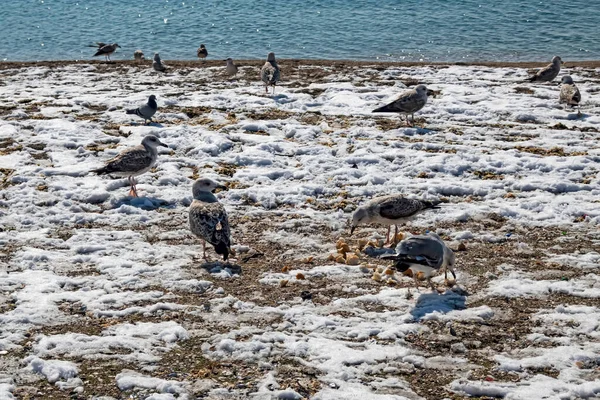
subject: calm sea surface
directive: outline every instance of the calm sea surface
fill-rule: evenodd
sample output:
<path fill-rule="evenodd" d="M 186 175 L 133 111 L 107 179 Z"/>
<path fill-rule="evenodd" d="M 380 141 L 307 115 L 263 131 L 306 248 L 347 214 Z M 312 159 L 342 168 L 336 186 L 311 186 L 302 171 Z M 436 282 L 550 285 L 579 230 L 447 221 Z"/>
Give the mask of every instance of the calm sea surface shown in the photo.
<path fill-rule="evenodd" d="M 0 41 L 0 60 L 45 60 L 92 59 L 94 49 L 85 46 L 96 41 L 117 42 L 123 47 L 113 55 L 113 59 L 131 59 L 135 49 L 142 49 L 147 57 L 158 51 L 163 59 L 195 59 L 198 44 L 205 43 L 209 51 L 209 59 L 248 59 L 265 58 L 267 51 L 274 51 L 279 58 L 430 61 L 547 61 L 556 54 L 567 60 L 585 60 L 600 59 L 600 0 L 563 0 L 543 1 L 509 0 L 500 1 L 444 0 L 324 0 L 229 0 L 225 1 L 173 0 L 78 0 L 3 0 L 0 9 L 0 25 L 3 37 Z"/>

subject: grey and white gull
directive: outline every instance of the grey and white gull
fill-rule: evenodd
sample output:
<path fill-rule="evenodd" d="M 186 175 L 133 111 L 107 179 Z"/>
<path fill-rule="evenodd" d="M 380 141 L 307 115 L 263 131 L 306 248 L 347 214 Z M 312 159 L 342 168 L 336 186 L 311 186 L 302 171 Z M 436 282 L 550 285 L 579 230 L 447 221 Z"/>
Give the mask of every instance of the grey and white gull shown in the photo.
<path fill-rule="evenodd" d="M 143 51 L 138 49 L 134 53 L 134 60 L 139 61 L 143 61 L 145 59 Z"/>
<path fill-rule="evenodd" d="M 425 85 L 421 84 L 412 89 L 408 90 L 401 94 L 399 98 L 392 102 L 384 106 L 378 108 L 372 111 L 374 113 L 388 112 L 393 113 L 397 113 L 401 115 L 406 115 L 407 124 L 411 126 L 414 125 L 414 113 L 422 109 L 425 105 L 427 103 L 429 91 Z M 412 118 L 412 124 L 408 118 L 409 113 Z"/>
<path fill-rule="evenodd" d="M 420 235 L 408 237 L 400 242 L 396 247 L 396 254 L 392 255 L 384 255 L 379 258 L 395 260 L 394 267 L 400 272 L 405 273 L 410 270 L 418 289 L 418 279 L 426 279 L 433 290 L 436 290 L 431 281 L 432 276 L 443 270 L 447 280 L 447 274 L 448 268 L 456 281 L 456 274 L 454 269 L 455 259 L 454 253 L 435 232 L 427 235 Z"/>
<path fill-rule="evenodd" d="M 574 107 L 577 106 L 578 108 L 581 101 L 581 94 L 579 90 L 575 84 L 571 76 L 566 75 L 561 78 L 561 89 L 559 99 L 559 103 Z M 580 113 L 579 108 L 578 111 Z"/>
<path fill-rule="evenodd" d="M 214 248 L 216 253 L 223 256 L 223 260 L 227 260 L 231 252 L 230 245 L 230 227 L 226 210 L 213 193 L 216 188 L 226 188 L 207 178 L 201 178 L 196 180 L 192 187 L 193 201 L 190 206 L 189 211 L 189 222 L 191 232 L 202 240 L 203 250 L 203 258 L 207 261 L 206 250 L 206 242 L 210 243 Z"/>
<path fill-rule="evenodd" d="M 265 89 L 268 94 L 268 87 L 273 85 L 273 95 L 275 92 L 275 87 L 276 83 L 280 80 L 280 69 L 275 58 L 274 52 L 270 52 L 268 55 L 267 60 L 261 69 L 260 74 L 261 79 L 265 84 Z"/>
<path fill-rule="evenodd" d="M 158 72 L 165 72 L 167 68 L 166 65 L 163 64 L 161 59 L 159 53 L 155 53 L 154 56 L 153 63 L 152 65 L 154 70 Z"/>
<path fill-rule="evenodd" d="M 120 177 L 127 177 L 130 184 L 130 196 L 138 197 L 135 180 L 134 177 L 142 174 L 148 171 L 155 165 L 158 155 L 157 146 L 169 147 L 155 136 L 149 135 L 144 138 L 140 145 L 128 148 L 113 158 L 105 162 L 103 167 L 90 171 L 100 175 L 110 175 Z"/>
<path fill-rule="evenodd" d="M 155 95 L 150 95 L 147 102 L 143 105 L 135 109 L 130 109 L 126 110 L 126 114 L 134 114 L 144 119 L 144 124 L 148 120 L 152 123 L 152 117 L 156 112 L 158 108 Z"/>
<path fill-rule="evenodd" d="M 228 58 L 224 61 L 226 61 L 226 75 L 230 77 L 232 77 L 236 75 L 238 71 L 238 67 L 235 64 L 232 58 Z"/>
<path fill-rule="evenodd" d="M 556 78 L 560 72 L 561 66 L 563 62 L 560 56 L 554 56 L 552 59 L 550 64 L 543 68 L 537 71 L 534 75 L 527 79 L 527 81 L 532 82 L 550 82 Z"/>
<path fill-rule="evenodd" d="M 98 56 L 103 55 L 105 56 L 106 61 L 111 61 L 110 59 L 110 55 L 114 53 L 116 49 L 122 47 L 117 44 L 118 43 L 109 44 L 105 44 L 100 42 L 96 44 L 99 46 L 103 44 L 103 46 L 99 47 L 96 53 L 95 52 L 94 56 Z"/>
<path fill-rule="evenodd" d="M 386 244 L 390 242 L 389 237 L 392 224 L 395 228 L 394 241 L 397 234 L 398 228 L 398 224 L 405 223 L 413 219 L 422 211 L 428 209 L 439 209 L 438 205 L 434 202 L 416 199 L 410 199 L 400 195 L 389 195 L 376 198 L 357 208 L 352 217 L 351 228 L 350 234 L 352 234 L 357 226 L 361 224 L 377 223 L 388 226 L 386 237 Z"/>
<path fill-rule="evenodd" d="M 204 62 L 208 55 L 208 52 L 205 45 L 203 44 L 201 44 L 199 48 L 197 50 L 197 57 L 203 60 Z"/>

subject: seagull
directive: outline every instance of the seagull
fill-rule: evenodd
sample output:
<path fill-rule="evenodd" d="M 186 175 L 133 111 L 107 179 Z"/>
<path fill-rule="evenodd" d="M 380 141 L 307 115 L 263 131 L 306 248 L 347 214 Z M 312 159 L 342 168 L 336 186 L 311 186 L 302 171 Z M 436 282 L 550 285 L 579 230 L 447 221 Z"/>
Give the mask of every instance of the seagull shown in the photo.
<path fill-rule="evenodd" d="M 152 65 L 154 70 L 160 72 L 164 72 L 166 71 L 166 67 L 162 62 L 159 53 L 155 53 L 154 56 L 154 60 Z"/>
<path fill-rule="evenodd" d="M 111 61 L 110 59 L 110 55 L 116 51 L 116 48 L 120 48 L 122 46 L 120 46 L 116 43 L 110 44 L 106 44 L 99 42 L 97 43 L 99 47 L 98 51 L 93 55 L 96 56 L 104 55 L 106 59 L 106 61 Z M 101 43 L 102 44 L 104 45 L 100 47 Z"/>
<path fill-rule="evenodd" d="M 156 112 L 158 107 L 156 101 L 156 95 L 150 95 L 147 103 L 135 109 L 130 109 L 126 110 L 126 114 L 134 114 L 144 119 L 145 124 L 147 119 L 152 123 L 152 117 Z"/>
<path fill-rule="evenodd" d="M 207 261 L 206 250 L 206 241 L 214 246 L 216 253 L 223 256 L 223 260 L 227 260 L 230 252 L 230 230 L 227 213 L 225 209 L 212 192 L 218 188 L 225 188 L 225 186 L 220 185 L 208 178 L 200 178 L 193 183 L 192 191 L 194 199 L 189 209 L 189 217 L 190 229 L 194 235 L 202 239 L 203 249 L 203 258 Z"/>
<path fill-rule="evenodd" d="M 206 48 L 204 44 L 201 44 L 197 51 L 197 57 L 204 60 L 208 55 L 208 53 Z"/>
<path fill-rule="evenodd" d="M 265 84 L 266 93 L 268 93 L 268 87 L 269 85 L 273 86 L 273 95 L 275 91 L 275 85 L 280 79 L 280 70 L 278 65 L 275 59 L 275 55 L 272 51 L 268 55 L 267 60 L 262 68 L 260 73 L 261 79 Z"/>
<path fill-rule="evenodd" d="M 576 85 L 575 85 L 571 76 L 566 75 L 561 78 L 561 90 L 560 94 L 559 103 L 563 103 L 573 107 L 578 106 L 581 100 L 581 95 L 579 90 Z M 580 113 L 580 110 L 577 111 Z"/>
<path fill-rule="evenodd" d="M 157 151 L 157 146 L 169 147 L 163 143 L 155 136 L 149 135 L 144 138 L 140 145 L 126 149 L 115 157 L 107 161 L 103 167 L 90 171 L 100 175 L 106 174 L 121 177 L 127 177 L 131 187 L 129 195 L 134 197 L 138 197 L 134 176 L 143 174 L 152 168 L 156 162 L 158 154 Z"/>
<path fill-rule="evenodd" d="M 226 61 L 226 74 L 230 77 L 232 77 L 236 75 L 238 71 L 238 67 L 235 65 L 233 60 L 231 59 L 233 58 L 228 58 L 224 61 Z"/>
<path fill-rule="evenodd" d="M 428 96 L 432 92 L 427 89 L 425 85 L 420 84 L 413 89 L 406 91 L 400 95 L 398 99 L 386 105 L 372 111 L 373 113 L 386 112 L 405 114 L 407 119 L 407 123 L 410 127 L 414 125 L 414 113 L 423 108 L 427 102 Z M 412 125 L 408 119 L 408 114 L 412 115 Z"/>
<path fill-rule="evenodd" d="M 423 210 L 428 209 L 439 209 L 436 203 L 422 200 L 405 198 L 401 195 L 389 195 L 376 198 L 370 201 L 366 204 L 357 208 L 352 217 L 351 228 L 350 234 L 352 235 L 356 227 L 361 224 L 376 223 L 387 225 L 386 244 L 390 242 L 389 237 L 390 236 L 391 224 L 395 226 L 394 238 L 396 237 L 398 228 L 397 224 L 410 221 L 419 213 Z"/>
<path fill-rule="evenodd" d="M 141 61 L 145 59 L 144 54 L 142 51 L 143 50 L 136 50 L 134 53 L 134 60 L 139 61 Z"/>
<path fill-rule="evenodd" d="M 394 267 L 400 272 L 406 273 L 409 270 L 414 279 L 418 290 L 418 278 L 425 278 L 433 290 L 436 290 L 431 281 L 431 276 L 443 269 L 445 274 L 446 280 L 448 268 L 456 281 L 456 274 L 453 267 L 455 263 L 455 256 L 452 250 L 448 248 L 441 238 L 435 232 L 430 234 L 413 236 L 403 240 L 396 246 L 396 255 L 384 255 L 379 258 L 395 260 Z"/>
<path fill-rule="evenodd" d="M 559 56 L 554 56 L 550 64 L 545 67 L 541 69 L 534 75 L 526 80 L 530 82 L 549 82 L 553 80 L 559 73 L 561 68 L 561 64 L 564 64 Z"/>

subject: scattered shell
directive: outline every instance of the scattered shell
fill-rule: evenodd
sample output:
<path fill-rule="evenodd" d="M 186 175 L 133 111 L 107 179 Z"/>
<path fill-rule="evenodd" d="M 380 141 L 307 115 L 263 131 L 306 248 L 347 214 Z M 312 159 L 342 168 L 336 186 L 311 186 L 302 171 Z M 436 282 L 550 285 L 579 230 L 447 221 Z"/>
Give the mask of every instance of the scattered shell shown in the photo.
<path fill-rule="evenodd" d="M 368 240 L 364 239 L 360 239 L 358 242 L 358 249 L 362 251 L 368 243 Z"/>
<path fill-rule="evenodd" d="M 342 246 L 346 244 L 344 240 L 343 239 L 339 239 L 336 243 L 336 249 L 340 249 Z"/>
<path fill-rule="evenodd" d="M 297 273 L 296 275 L 296 279 L 299 280 L 303 280 L 305 279 L 305 275 L 302 273 Z"/>
<path fill-rule="evenodd" d="M 447 287 L 451 288 L 456 285 L 456 281 L 453 279 L 445 279 L 445 283 Z"/>
<path fill-rule="evenodd" d="M 328 257 L 328 261 L 335 261 L 338 256 L 338 253 L 330 253 Z"/>
<path fill-rule="evenodd" d="M 515 193 L 509 192 L 505 194 L 504 197 L 505 198 L 514 198 L 517 197 L 513 194 Z"/>
<path fill-rule="evenodd" d="M 346 253 L 350 252 L 350 248 L 348 244 L 345 243 L 337 249 L 339 253 L 345 254 Z"/>
<path fill-rule="evenodd" d="M 377 272 L 382 273 L 384 272 L 384 267 L 380 266 L 377 266 Z"/>
<path fill-rule="evenodd" d="M 467 249 L 465 244 L 461 242 L 458 246 L 457 250 L 460 251 L 466 251 L 466 249 Z"/>
<path fill-rule="evenodd" d="M 348 265 L 358 265 L 360 262 L 359 258 L 357 255 L 353 254 L 347 254 L 346 263 Z"/>
<path fill-rule="evenodd" d="M 396 285 L 397 283 L 397 281 L 391 278 L 388 278 L 386 282 L 389 285 Z"/>
<path fill-rule="evenodd" d="M 405 236 L 404 233 L 400 232 L 401 233 L 396 234 L 395 238 L 395 242 L 397 243 L 403 240 Z"/>
<path fill-rule="evenodd" d="M 290 280 L 285 279 L 283 280 L 281 280 L 280 283 L 280 287 L 284 287 L 288 285 L 289 281 Z"/>
<path fill-rule="evenodd" d="M 290 267 L 288 266 L 283 266 L 281 270 L 281 272 L 285 273 L 289 271 L 290 269 Z"/>
<path fill-rule="evenodd" d="M 342 264 L 346 262 L 345 257 L 341 254 L 337 256 L 335 260 L 338 263 L 342 263 Z"/>
<path fill-rule="evenodd" d="M 394 274 L 394 270 L 390 268 L 388 268 L 384 271 L 385 275 L 388 275 L 389 276 Z"/>
<path fill-rule="evenodd" d="M 305 264 L 312 263 L 314 259 L 314 258 L 315 257 L 311 256 L 309 257 L 308 257 L 304 259 L 302 259 L 302 263 L 307 263 Z"/>
<path fill-rule="evenodd" d="M 378 272 L 374 272 L 373 276 L 372 274 L 372 279 L 376 281 L 381 281 L 382 277 L 381 276 Z"/>
<path fill-rule="evenodd" d="M 412 277 L 413 275 L 413 273 L 411 269 L 410 268 L 403 272 L 404 277 L 405 276 Z"/>
<path fill-rule="evenodd" d="M 421 271 L 419 271 L 416 275 L 416 279 L 421 280 L 421 281 L 426 279 L 425 274 Z"/>

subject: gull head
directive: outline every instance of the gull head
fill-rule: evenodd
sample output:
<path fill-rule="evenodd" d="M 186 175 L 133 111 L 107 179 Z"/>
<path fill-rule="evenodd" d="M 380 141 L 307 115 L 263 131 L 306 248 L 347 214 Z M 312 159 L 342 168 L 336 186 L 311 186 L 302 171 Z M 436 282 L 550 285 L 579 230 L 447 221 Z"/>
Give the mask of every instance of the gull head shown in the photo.
<path fill-rule="evenodd" d="M 228 58 L 225 60 L 227 63 L 227 65 L 231 65 L 233 64 L 233 60 L 232 58 Z"/>
<path fill-rule="evenodd" d="M 208 178 L 199 178 L 193 184 L 192 188 L 193 198 L 197 198 L 203 194 L 201 193 L 212 193 L 216 189 L 222 189 L 226 191 L 227 187 L 219 184 L 212 180 Z"/>
<path fill-rule="evenodd" d="M 270 52 L 267 57 L 267 61 L 274 62 L 275 60 L 275 56 L 274 52 Z"/>
<path fill-rule="evenodd" d="M 121 48 L 121 46 L 116 43 L 113 43 L 113 47 L 114 47 L 117 48 L 115 47 Z"/>
<path fill-rule="evenodd" d="M 561 78 L 561 83 L 564 84 L 574 84 L 573 80 L 570 75 L 566 75 Z"/>
<path fill-rule="evenodd" d="M 552 63 L 556 65 L 559 64 L 564 64 L 564 63 L 561 58 L 560 56 L 554 56 L 552 59 Z"/>
<path fill-rule="evenodd" d="M 154 56 L 154 61 L 159 62 L 160 62 L 161 58 L 160 60 L 160 56 L 159 53 L 155 53 Z"/>
<path fill-rule="evenodd" d="M 423 95 L 427 96 L 428 94 L 428 90 L 426 86 L 422 84 L 420 84 L 415 87 L 415 90 L 419 95 Z"/>
<path fill-rule="evenodd" d="M 204 44 L 202 44 L 201 43 L 200 48 L 205 49 L 206 48 Z"/>
<path fill-rule="evenodd" d="M 142 144 L 146 147 L 151 147 L 149 148 L 155 149 L 159 146 L 168 147 L 165 143 L 161 142 L 157 137 L 152 135 L 148 135 L 142 140 Z"/>
<path fill-rule="evenodd" d="M 358 208 L 354 213 L 352 217 L 350 232 L 351 236 L 352 235 L 355 229 L 359 224 L 364 223 L 368 223 L 369 219 L 367 210 L 364 208 Z"/>

